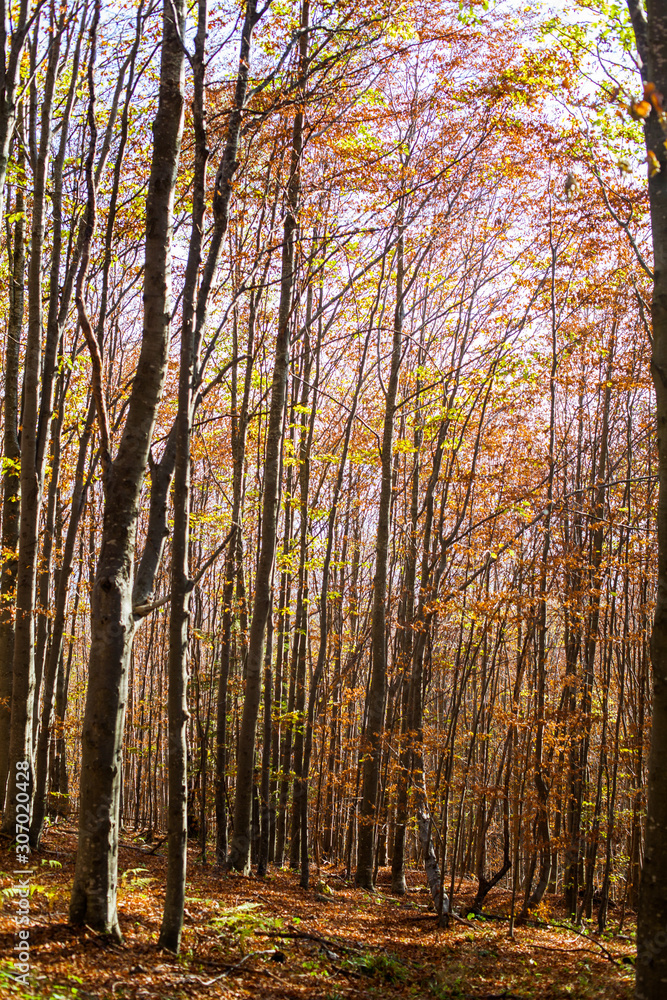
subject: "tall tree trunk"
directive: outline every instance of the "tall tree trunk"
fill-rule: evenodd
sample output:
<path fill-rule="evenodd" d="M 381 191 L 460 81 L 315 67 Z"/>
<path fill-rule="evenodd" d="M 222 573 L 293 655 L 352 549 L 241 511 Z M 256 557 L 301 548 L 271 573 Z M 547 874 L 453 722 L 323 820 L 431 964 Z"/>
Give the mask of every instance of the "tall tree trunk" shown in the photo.
<path fill-rule="evenodd" d="M 187 702 L 189 609 L 192 587 L 189 572 L 190 481 L 193 383 L 195 363 L 195 301 L 198 273 L 202 252 L 203 227 L 206 204 L 206 169 L 208 157 L 206 123 L 206 98 L 205 77 L 208 0 L 199 0 L 195 48 L 192 60 L 194 91 L 192 108 L 195 139 L 195 158 L 191 234 L 184 284 L 176 431 L 176 460 L 175 464 L 169 636 L 168 740 L 168 862 L 166 892 L 159 945 L 174 953 L 179 951 L 183 924 L 187 859 Z"/>
<path fill-rule="evenodd" d="M 415 455 L 412 472 L 411 505 L 400 617 L 401 630 L 398 637 L 400 656 L 402 712 L 401 740 L 397 784 L 396 825 L 393 843 L 392 866 L 392 892 L 402 895 L 407 891 L 404 872 L 404 856 L 405 838 L 408 810 L 408 787 L 411 769 L 412 753 L 410 743 L 414 738 L 415 727 L 412 710 L 415 702 L 415 685 L 422 677 L 417 678 L 411 669 L 413 661 L 414 593 L 416 578 L 417 550 L 417 530 L 420 454 L 422 434 L 421 426 L 417 423 L 414 433 Z"/>
<path fill-rule="evenodd" d="M 582 474 L 584 398 L 582 389 L 579 394 L 579 408 L 575 489 L 576 505 L 572 520 L 572 548 L 571 565 L 566 571 L 566 592 L 568 596 L 565 618 L 564 637 L 566 672 L 564 703 L 568 718 L 569 739 L 568 768 L 566 791 L 565 824 L 570 843 L 565 852 L 565 858 L 563 882 L 565 902 L 571 915 L 576 913 L 580 870 L 578 832 L 576 828 L 577 738 L 576 706 L 577 694 L 577 661 L 581 655 L 582 639 L 582 617 L 579 611 L 582 594 L 583 532 L 580 512 L 583 508 Z M 569 526 L 569 516 L 564 523 Z M 556 828 L 554 836 L 559 836 Z M 554 882 L 554 872 L 550 877 Z"/>
<path fill-rule="evenodd" d="M 74 640 L 70 639 L 66 666 L 64 659 L 64 649 L 59 661 L 56 682 L 55 711 L 55 722 L 54 726 L 55 740 L 54 765 L 51 776 L 51 790 L 54 795 L 53 811 L 58 816 L 68 815 L 70 807 L 65 735 L 64 726 L 74 647 Z M 74 635 L 80 599 L 81 587 L 76 587 L 72 612 L 72 631 Z M 81 536 L 79 552 L 79 565 L 83 566 L 83 550 L 84 540 Z"/>
<path fill-rule="evenodd" d="M 590 529 L 589 570 L 588 591 L 590 595 L 586 625 L 587 632 L 583 645 L 583 679 L 581 699 L 581 717 L 583 724 L 583 734 L 579 737 L 577 777 L 575 785 L 573 839 L 571 844 L 572 860 L 578 866 L 583 860 L 578 851 L 585 842 L 585 836 L 581 831 L 581 824 L 584 798 L 588 798 L 586 782 L 589 760 L 593 686 L 596 651 L 599 641 L 600 604 L 602 591 L 602 551 L 605 533 L 604 510 L 606 491 L 606 475 L 608 455 L 609 417 L 616 331 L 614 322 L 609 350 L 604 384 L 601 433 L 597 468 L 593 470 L 596 481 L 592 487 L 595 491 Z M 585 852 L 588 857 L 591 849 L 597 849 L 595 833 L 591 831 L 588 835 L 590 840 Z M 599 811 L 600 791 L 598 787 L 595 816 Z M 592 882 L 589 890 L 585 890 L 592 900 Z M 606 713 L 602 731 L 606 735 Z M 605 747 L 605 739 L 601 738 L 601 746 Z M 575 914 L 577 899 L 571 912 Z M 606 687 L 604 699 L 609 695 Z"/>
<path fill-rule="evenodd" d="M 654 283 L 652 303 L 653 340 L 651 369 L 656 393 L 659 492 L 657 521 L 658 541 L 658 576 L 655 615 L 651 640 L 651 656 L 653 668 L 653 708 L 651 744 L 648 767 L 647 815 L 644 860 L 641 878 L 637 933 L 638 948 L 636 990 L 637 1000 L 660 1000 L 664 995 L 667 982 L 667 950 L 662 943 L 656 947 L 656 929 L 667 927 L 667 154 L 664 129 L 655 109 L 646 120 L 645 133 L 647 149 L 652 152 L 660 167 L 648 180 L 654 257 Z M 667 93 L 667 1 L 653 0 L 648 6 L 648 24 L 644 19 L 639 0 L 627 0 L 637 42 L 644 81 L 653 83 L 662 100 Z"/>
<path fill-rule="evenodd" d="M 72 78 L 61 122 L 61 140 L 53 171 L 53 242 L 50 281 L 48 327 L 50 345 L 58 344 L 69 313 L 74 284 L 74 277 L 82 255 L 87 259 L 94 230 L 94 218 L 90 216 L 91 204 L 110 151 L 115 120 L 128 66 L 133 68 L 141 37 L 138 25 L 130 55 L 122 67 L 115 89 L 111 109 L 97 163 L 94 170 L 97 134 L 94 116 L 95 97 L 94 76 L 95 44 L 91 45 L 88 68 L 89 92 L 88 118 L 91 132 L 86 167 L 89 196 L 89 213 L 79 229 L 76 242 L 68 260 L 64 285 L 59 285 L 63 225 L 62 210 L 62 182 L 66 159 L 70 116 L 76 98 L 87 11 L 84 10 L 72 66 Z M 92 399 L 79 447 L 69 523 L 56 588 L 52 633 L 44 668 L 41 726 L 37 740 L 36 771 L 36 794 L 30 833 L 31 842 L 36 845 L 41 837 L 46 810 L 47 778 L 54 698 L 58 673 L 62 667 L 62 652 L 67 600 L 76 538 L 85 503 L 89 479 L 85 479 L 85 463 L 94 425 L 96 402 Z M 37 667 L 44 653 L 46 600 L 50 579 L 51 541 L 53 512 L 49 509 L 40 583 L 40 605 L 43 610 L 38 632 Z M 103 273 L 103 292 L 97 327 L 97 352 L 102 353 L 107 292 L 106 284 L 111 263 L 110 246 L 111 235 L 108 229 Z M 123 141 L 118 153 L 112 192 L 112 207 L 118 195 Z M 53 430 L 54 453 L 59 455 L 62 420 L 61 415 Z M 53 502 L 53 491 L 56 484 L 58 464 L 54 460 L 50 486 L 49 508 Z M 79 295 L 85 275 L 85 264 L 81 264 L 76 290 Z M 100 10 L 91 23 L 91 39 L 94 44 Z M 131 72 L 126 95 L 126 107 L 133 89 L 133 72 Z M 38 671 L 35 713 L 37 719 L 39 677 Z M 39 416 L 44 425 L 49 418 L 49 413 L 44 412 Z M 52 370 L 54 359 L 52 355 L 46 368 Z M 83 322 L 88 323 L 83 307 Z M 60 393 L 66 393 L 67 383 Z M 122 133 L 127 131 L 123 122 Z"/>
<path fill-rule="evenodd" d="M 221 641 L 220 646 L 220 670 L 218 682 L 216 720 L 216 770 L 215 793 L 216 823 L 216 856 L 218 864 L 225 864 L 227 856 L 227 787 L 226 782 L 228 689 L 231 661 L 234 587 L 241 540 L 241 509 L 243 486 L 243 473 L 251 375 L 253 367 L 255 296 L 252 292 L 250 303 L 250 314 L 248 338 L 248 351 L 242 408 L 237 414 L 237 372 L 235 366 L 232 371 L 232 452 L 233 474 L 232 525 L 236 533 L 236 537 L 227 554 L 224 567 L 224 576 Z"/>
<path fill-rule="evenodd" d="M 51 629 L 49 609 L 54 567 L 53 563 L 54 537 L 56 529 L 56 509 L 59 503 L 61 458 L 62 454 L 61 441 L 62 429 L 65 416 L 65 398 L 69 379 L 67 374 L 63 373 L 64 377 L 58 378 L 57 395 L 57 405 L 51 422 L 50 437 L 50 448 L 48 488 L 41 532 L 42 543 L 37 576 L 35 615 L 36 619 L 35 638 L 35 689 L 33 705 L 32 734 L 32 745 L 36 748 L 39 726 L 44 662 Z"/>
<path fill-rule="evenodd" d="M 233 472 L 232 526 L 236 534 L 225 561 L 222 631 L 216 713 L 216 768 L 215 791 L 216 826 L 216 857 L 219 865 L 227 861 L 227 791 L 226 778 L 227 754 L 227 694 L 231 662 L 234 582 L 238 576 L 235 571 L 242 559 L 241 506 L 242 502 L 245 448 L 254 353 L 255 316 L 260 293 L 252 291 L 250 298 L 247 350 L 247 360 L 241 409 L 237 413 L 237 367 L 232 368 L 232 450 Z M 257 21 L 256 0 L 248 0 L 242 36 L 235 97 L 235 108 L 230 117 L 225 148 L 216 179 L 217 201 L 214 206 L 217 212 L 216 225 L 226 230 L 228 218 L 228 207 L 231 194 L 231 174 L 235 168 L 241 123 L 241 113 L 245 104 L 248 79 L 252 30 Z M 237 338 L 236 320 L 233 334 Z"/>
<path fill-rule="evenodd" d="M 67 598 L 78 529 L 85 505 L 87 485 L 85 478 L 85 463 L 94 423 L 94 403 L 91 402 L 85 428 L 80 442 L 69 521 L 58 580 L 52 633 L 44 675 L 44 689 L 41 725 L 37 742 L 35 792 L 34 808 L 30 833 L 31 843 L 37 847 L 41 838 L 46 811 L 48 755 L 52 729 L 54 694 L 57 676 L 62 660 Z"/>
<path fill-rule="evenodd" d="M 264 492 L 262 511 L 262 530 L 248 649 L 245 693 L 237 763 L 237 781 L 234 808 L 234 830 L 228 862 L 231 868 L 241 871 L 249 871 L 250 826 L 254 777 L 255 736 L 261 689 L 265 632 L 271 604 L 271 578 L 275 551 L 278 486 L 284 405 L 289 359 L 289 329 L 294 261 L 294 231 L 296 222 L 290 206 L 285 222 L 284 232 L 281 298 L 266 448 Z"/>
<path fill-rule="evenodd" d="M 257 877 L 263 877 L 266 873 L 268 865 L 269 853 L 270 830 L 272 818 L 272 812 L 270 800 L 270 778 L 272 715 L 272 674 L 273 620 L 271 614 L 268 619 L 264 669 L 264 707 L 263 734 L 260 791 L 260 837 L 257 868 Z"/>
<path fill-rule="evenodd" d="M 332 558 L 338 508 L 347 459 L 352 429 L 356 415 L 363 379 L 365 366 L 372 330 L 372 325 L 368 332 L 360 362 L 354 395 L 347 422 L 337 477 L 335 482 L 328 522 L 327 541 L 320 586 L 320 639 L 317 662 L 310 686 L 305 732 L 305 740 L 301 779 L 301 792 L 299 802 L 301 887 L 309 888 L 308 812 L 309 777 L 313 738 L 313 731 L 318 691 L 324 672 L 328 647 L 329 619 L 329 577 Z M 298 803 L 295 796 L 295 810 Z M 313 401 L 313 411 L 317 404 Z M 318 340 L 318 352 L 321 345 Z"/>
<path fill-rule="evenodd" d="M 283 568 L 281 575 L 280 592 L 277 614 L 278 623 L 274 696 L 274 712 L 277 717 L 273 727 L 272 740 L 272 758 L 273 770 L 276 775 L 281 772 L 281 740 L 282 728 L 280 720 L 285 708 L 285 669 L 289 655 L 289 608 L 291 592 L 292 574 L 288 568 Z M 279 782 L 276 778 L 271 783 L 272 804 L 274 808 L 275 818 L 271 833 L 270 857 L 278 866 L 282 865 L 285 835 L 285 818 L 288 788 L 286 778 L 282 777 Z M 283 546 L 282 551 L 284 563 L 288 566 L 287 558 L 290 549 L 293 515 L 293 508 L 290 500 L 292 489 L 292 466 L 288 466 L 286 473 Z M 289 727 L 285 736 L 291 735 Z"/>
<path fill-rule="evenodd" d="M 387 384 L 381 460 L 381 482 L 375 552 L 375 572 L 373 584 L 372 627 L 372 670 L 368 698 L 367 724 L 364 734 L 364 757 L 358 840 L 358 851 L 355 881 L 358 886 L 373 890 L 374 840 L 380 765 L 381 736 L 384 716 L 386 681 L 386 621 L 387 565 L 389 546 L 389 529 L 392 487 L 392 452 L 395 411 L 403 336 L 403 221 L 402 202 L 399 206 L 397 223 L 399 231 L 396 255 L 397 268 L 393 339 L 389 378 Z"/>
<path fill-rule="evenodd" d="M 248 872 L 250 864 L 250 828 L 254 779 L 255 738 L 261 688 L 265 633 L 272 600 L 271 585 L 275 552 L 280 460 L 283 432 L 283 423 L 290 352 L 290 326 L 295 263 L 295 239 L 299 198 L 303 123 L 303 111 L 299 110 L 295 117 L 292 140 L 292 149 L 283 237 L 279 313 L 266 444 L 264 489 L 260 546 L 247 657 L 246 684 L 237 761 L 237 781 L 234 808 L 234 830 L 228 862 L 231 869 Z M 304 30 L 301 40 L 301 63 L 305 62 L 308 33 Z M 302 29 L 308 26 L 308 0 L 304 0 L 301 19 Z"/>
<path fill-rule="evenodd" d="M 39 439 L 51 438 L 51 472 L 38 581 L 35 659 L 35 692 L 33 710 L 33 742 L 37 739 L 40 697 L 49 622 L 48 611 L 52 571 L 54 521 L 60 474 L 61 438 L 69 373 L 67 367 L 58 379 L 59 404 L 56 417 L 51 411 L 51 386 L 56 376 L 57 358 L 60 352 L 62 358 L 61 335 L 69 313 L 75 276 L 83 238 L 83 228 L 79 227 L 77 239 L 70 242 L 63 283 L 61 277 L 63 265 L 63 179 L 67 153 L 71 114 L 77 92 L 81 54 L 84 43 L 88 9 L 84 8 L 76 41 L 66 102 L 59 116 L 60 142 L 53 164 L 51 187 L 52 214 L 49 223 L 51 239 L 51 252 L 46 342 L 42 370 L 43 393 L 40 403 Z"/>
<path fill-rule="evenodd" d="M 23 403 L 21 421 L 20 523 L 18 555 L 9 754 L 9 772 L 2 829 L 14 832 L 16 819 L 16 769 L 18 764 L 27 765 L 30 778 L 28 791 L 31 809 L 34 791 L 32 729 L 35 677 L 35 609 L 39 519 L 42 500 L 49 422 L 39 420 L 46 400 L 50 415 L 51 403 L 51 386 L 43 370 L 42 341 L 42 279 L 46 202 L 46 183 L 50 153 L 53 98 L 57 75 L 64 13 L 59 23 L 52 23 L 54 35 L 49 54 L 41 113 L 39 148 L 35 167 L 30 261 L 28 276 L 28 331 L 24 362 Z M 51 347 L 47 339 L 45 354 Z"/>
<path fill-rule="evenodd" d="M 118 834 L 122 748 L 128 670 L 135 627 L 132 604 L 132 583 L 139 498 L 167 368 L 171 304 L 171 249 L 173 202 L 183 123 L 184 57 L 181 38 L 184 21 L 184 0 L 164 0 L 159 102 L 153 129 L 154 141 L 147 204 L 143 335 L 140 356 L 118 454 L 106 470 L 102 540 L 92 597 L 91 620 L 92 636 L 82 742 L 79 835 L 76 869 L 70 904 L 71 923 L 86 924 L 99 932 L 121 937 L 116 908 Z"/>
<path fill-rule="evenodd" d="M 18 389 L 20 344 L 24 305 L 25 250 L 24 245 L 24 193 L 20 186 L 16 188 L 14 239 L 10 263 L 10 297 L 5 356 L 3 455 L 4 459 L 1 551 L 2 569 L 0 584 L 0 802 L 4 802 L 4 795 L 7 782 L 10 723 L 10 706 L 12 689 L 14 634 L 13 608 L 17 565 L 16 550 L 19 538 L 20 472 L 20 453 L 18 433 L 19 413 L 19 400 Z M 25 169 L 24 145 L 20 142 L 18 160 L 20 173 Z"/>
<path fill-rule="evenodd" d="M 294 636 L 294 669 L 296 681 L 294 750 L 293 757 L 295 779 L 293 787 L 293 797 L 290 851 L 290 867 L 295 868 L 299 867 L 301 828 L 301 803 L 303 795 L 303 771 L 306 689 L 306 665 L 309 641 L 309 582 L 307 560 L 309 540 L 310 514 L 308 504 L 310 477 L 310 459 L 317 402 L 317 389 L 319 378 L 319 365 L 315 376 L 312 403 L 307 421 L 308 401 L 310 389 L 312 355 L 309 329 L 312 315 L 312 286 L 309 285 L 304 336 L 304 356 L 301 376 L 302 388 L 299 407 L 301 415 L 299 425 L 298 474 L 300 490 L 299 517 L 299 577 Z M 317 357 L 319 362 L 319 340 Z"/>
<path fill-rule="evenodd" d="M 557 341 L 558 332 L 556 290 L 557 246 L 551 229 L 550 236 L 551 266 L 551 329 L 550 410 L 547 491 L 547 508 L 545 516 L 539 579 L 539 595 L 536 612 L 537 623 L 536 674 L 536 728 L 533 776 L 537 800 L 535 824 L 536 837 L 535 852 L 539 851 L 540 864 L 537 884 L 531 894 L 532 881 L 537 861 L 536 853 L 532 858 L 529 877 L 526 881 L 524 904 L 518 919 L 521 924 L 528 918 L 530 908 L 540 903 L 548 887 L 551 868 L 551 844 L 548 809 L 548 776 L 544 758 L 547 640 L 547 594 L 552 515 L 555 477 L 556 419 L 556 376 L 558 364 Z"/>

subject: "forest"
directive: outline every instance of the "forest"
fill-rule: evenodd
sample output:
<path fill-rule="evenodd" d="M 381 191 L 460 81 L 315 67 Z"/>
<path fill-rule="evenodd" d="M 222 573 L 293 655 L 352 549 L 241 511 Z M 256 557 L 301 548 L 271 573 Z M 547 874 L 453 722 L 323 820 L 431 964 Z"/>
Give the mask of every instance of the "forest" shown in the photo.
<path fill-rule="evenodd" d="M 555 9 L 537 0 L 1 0 L 0 125 L 1 504 L 0 529 L 0 996 L 16 1000 L 187 997 L 390 998 L 667 1000 L 667 97 L 667 0 L 581 0 Z"/>

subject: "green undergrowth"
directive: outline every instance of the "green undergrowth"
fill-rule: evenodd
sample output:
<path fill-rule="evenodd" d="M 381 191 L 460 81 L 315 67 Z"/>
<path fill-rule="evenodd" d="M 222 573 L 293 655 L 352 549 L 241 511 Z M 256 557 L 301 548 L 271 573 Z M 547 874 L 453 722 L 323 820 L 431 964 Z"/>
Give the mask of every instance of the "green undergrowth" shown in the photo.
<path fill-rule="evenodd" d="M 69 976 L 72 981 L 72 986 L 55 985 L 48 982 L 45 976 L 38 977 L 28 976 L 28 986 L 21 980 L 17 979 L 18 971 L 14 962 L 10 961 L 2 961 L 0 965 L 0 996 L 17 1000 L 93 1000 L 93 995 L 81 989 L 81 980 L 75 976 Z"/>

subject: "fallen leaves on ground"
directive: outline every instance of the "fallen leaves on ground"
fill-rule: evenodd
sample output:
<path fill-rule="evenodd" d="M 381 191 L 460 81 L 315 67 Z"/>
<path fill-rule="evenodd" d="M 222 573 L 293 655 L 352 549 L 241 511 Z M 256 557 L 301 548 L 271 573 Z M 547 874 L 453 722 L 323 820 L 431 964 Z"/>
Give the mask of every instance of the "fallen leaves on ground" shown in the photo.
<path fill-rule="evenodd" d="M 178 957 L 157 949 L 166 874 L 165 846 L 155 853 L 126 833 L 119 857 L 119 916 L 125 942 L 119 946 L 86 929 L 68 925 L 68 900 L 74 872 L 76 833 L 72 828 L 54 827 L 45 836 L 41 850 L 33 854 L 30 905 L 30 989 L 11 981 L 17 902 L 13 892 L 14 853 L 6 840 L 0 845 L 0 996 L 20 1000 L 123 1000 L 176 1000 L 190 998 L 242 998 L 260 993 L 263 1000 L 342 1000 L 349 997 L 472 1000 L 594 1000 L 631 1000 L 634 981 L 630 933 L 602 938 L 552 926 L 516 928 L 512 941 L 508 935 L 509 894 L 499 890 L 488 896 L 488 910 L 498 918 L 450 924 L 446 930 L 437 928 L 421 872 L 409 872 L 407 896 L 399 897 L 389 894 L 389 872 L 381 870 L 375 895 L 352 887 L 341 869 L 323 866 L 307 892 L 299 887 L 297 872 L 273 870 L 263 879 L 233 875 L 213 866 L 201 866 L 194 850 L 190 852 L 185 924 L 181 953 Z M 464 882 L 457 902 L 463 915 L 476 886 Z"/>

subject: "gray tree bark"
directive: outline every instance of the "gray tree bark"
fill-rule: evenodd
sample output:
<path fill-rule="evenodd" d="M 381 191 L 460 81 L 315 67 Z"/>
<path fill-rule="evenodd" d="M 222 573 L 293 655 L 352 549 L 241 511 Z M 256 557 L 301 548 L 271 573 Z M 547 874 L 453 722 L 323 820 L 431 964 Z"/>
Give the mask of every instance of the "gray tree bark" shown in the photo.
<path fill-rule="evenodd" d="M 402 630 L 399 635 L 400 667 L 403 672 L 402 685 L 402 719 L 397 796 L 397 811 L 392 860 L 392 891 L 400 895 L 406 894 L 407 888 L 404 871 L 404 853 L 408 808 L 408 791 L 412 758 L 411 742 L 414 738 L 415 727 L 413 707 L 415 699 L 421 692 L 415 692 L 416 684 L 421 682 L 421 675 L 412 669 L 413 661 L 414 596 L 417 562 L 417 531 L 420 453 L 422 435 L 421 424 L 415 427 L 414 436 L 415 457 L 412 472 L 410 536 L 406 555 L 400 618 Z"/>
<path fill-rule="evenodd" d="M 651 639 L 651 655 L 653 670 L 653 713 L 648 775 L 647 813 L 644 858 L 640 886 L 637 933 L 636 1000 L 661 1000 L 667 990 L 667 950 L 663 941 L 667 918 L 667 180 L 667 158 L 665 130 L 654 108 L 645 124 L 646 145 L 660 164 L 660 171 L 651 175 L 648 182 L 654 259 L 654 283 L 652 305 L 653 342 L 651 367 L 656 396 L 659 489 L 657 523 L 658 545 L 658 576 L 655 614 Z M 667 1 L 651 0 L 645 18 L 638 0 L 628 0 L 644 81 L 653 83 L 662 101 L 667 93 Z"/>
<path fill-rule="evenodd" d="M 234 809 L 234 831 L 228 860 L 229 868 L 248 873 L 250 865 L 250 827 L 254 778 L 255 739 L 260 697 L 266 626 L 272 602 L 271 585 L 275 552 L 280 462 L 283 432 L 283 423 L 290 352 L 290 325 L 294 279 L 295 238 L 299 197 L 303 122 L 303 110 L 298 111 L 294 120 L 290 174 L 287 189 L 286 215 L 284 219 L 279 311 L 265 456 L 265 471 L 261 537 L 247 659 L 246 685 L 237 759 L 237 779 Z M 308 25 L 309 9 L 308 0 L 304 0 L 302 8 L 302 28 Z M 307 36 L 305 31 L 301 39 L 301 60 L 305 59 Z"/>
<path fill-rule="evenodd" d="M 293 647 L 293 671 L 295 679 L 295 714 L 293 758 L 293 769 L 295 776 L 293 787 L 290 846 L 290 867 L 295 869 L 299 866 L 301 827 L 301 802 L 303 794 L 304 732 L 304 719 L 306 688 L 306 666 L 309 637 L 308 618 L 309 592 L 309 576 L 307 564 L 309 541 L 310 515 L 308 505 L 310 478 L 310 458 L 317 401 L 317 387 L 319 379 L 316 374 L 311 408 L 308 416 L 308 401 L 310 389 L 312 357 L 309 329 L 312 315 L 312 287 L 308 288 L 307 297 L 306 320 L 303 343 L 303 364 L 301 372 L 302 388 L 300 399 L 300 418 L 297 432 L 299 439 L 298 457 L 299 503 L 299 555 L 298 584 Z"/>
<path fill-rule="evenodd" d="M 183 124 L 184 56 L 181 42 L 184 14 L 184 0 L 164 0 L 159 99 L 153 130 L 154 139 L 147 205 L 143 335 L 139 361 L 117 456 L 106 470 L 102 540 L 92 597 L 89 676 L 83 729 L 78 854 L 70 907 L 70 921 L 121 939 L 116 906 L 118 833 L 122 745 L 129 662 L 135 627 L 132 605 L 132 583 L 139 498 L 167 368 L 171 304 L 171 250 L 173 203 Z"/>
<path fill-rule="evenodd" d="M 387 567 L 389 544 L 389 531 L 392 485 L 392 453 L 395 412 L 403 337 L 403 269 L 402 206 L 399 205 L 398 219 L 399 237 L 396 256 L 397 272 L 393 338 L 389 377 L 387 384 L 381 460 L 381 482 L 375 552 L 375 572 L 373 586 L 372 625 L 372 654 L 371 677 L 367 701 L 368 711 L 363 743 L 364 755 L 361 802 L 359 820 L 357 865 L 355 875 L 356 885 L 371 891 L 374 887 L 374 839 L 381 753 L 381 739 L 384 717 L 387 668 L 385 635 L 386 617 Z"/>
<path fill-rule="evenodd" d="M 25 235 L 23 190 L 17 186 L 15 201 L 16 218 L 10 264 L 10 296 L 5 359 L 3 456 L 5 461 L 3 472 L 2 553 L 15 553 L 19 537 L 20 470 L 20 451 L 18 433 L 19 411 L 19 398 L 18 394 L 20 342 L 24 309 Z M 13 609 L 17 560 L 15 554 L 3 555 L 0 585 L 0 802 L 4 801 L 9 761 L 10 706 L 12 690 L 14 635 Z M 26 163 L 22 143 L 19 147 L 19 166 L 22 171 Z"/>
<path fill-rule="evenodd" d="M 64 13 L 58 23 L 52 23 L 54 36 L 49 53 L 41 110 L 40 135 L 33 185 L 33 205 L 30 261 L 28 275 L 28 329 L 24 361 L 23 404 L 21 423 L 20 517 L 16 595 L 8 777 L 2 830 L 13 833 L 16 821 L 16 766 L 25 761 L 29 767 L 29 807 L 31 811 L 34 791 L 32 726 L 35 682 L 35 612 L 39 517 L 42 501 L 46 457 L 48 453 L 49 422 L 40 421 L 41 408 L 51 409 L 52 384 L 45 360 L 53 346 L 47 336 L 44 359 L 42 353 L 42 271 L 46 201 L 46 182 L 50 152 L 53 98 L 57 78 L 61 38 L 64 26 Z"/>
<path fill-rule="evenodd" d="M 216 855 L 219 863 L 225 863 L 227 850 L 226 749 L 227 687 L 230 668 L 231 642 L 231 611 L 236 556 L 241 550 L 241 537 L 240 520 L 245 443 L 252 357 L 247 364 L 242 410 L 238 417 L 233 415 L 232 443 L 234 470 L 232 523 L 236 534 L 226 559 L 223 618 L 223 633 L 220 653 L 221 661 L 217 699 L 216 764 Z M 229 117 L 225 145 L 216 176 L 214 203 L 214 231 L 205 274 L 200 289 L 197 316 L 200 327 L 223 237 L 227 229 L 232 189 L 232 177 L 238 165 L 237 158 L 243 111 L 246 102 L 250 64 L 252 33 L 258 20 L 256 0 L 247 0 L 241 40 L 233 109 Z M 251 299 L 248 353 L 252 355 L 255 295 Z M 236 385 L 236 368 L 232 376 Z"/>
<path fill-rule="evenodd" d="M 329 623 L 329 579 L 339 502 L 347 461 L 350 439 L 359 401 L 372 329 L 372 323 L 365 340 L 355 390 L 347 421 L 339 466 L 332 497 L 327 530 L 327 542 L 322 570 L 320 588 L 320 641 L 317 660 L 309 691 L 301 781 L 301 793 L 299 800 L 301 887 L 309 889 L 309 859 L 308 818 L 309 778 L 316 704 L 319 686 L 324 673 L 328 645 Z M 313 399 L 313 410 L 316 404 Z"/>
<path fill-rule="evenodd" d="M 179 952 L 183 924 L 187 859 L 187 703 L 189 606 L 192 589 L 189 573 L 190 478 L 193 402 L 193 382 L 195 363 L 195 302 L 198 272 L 202 254 L 203 227 L 206 205 L 206 170 L 208 158 L 206 122 L 206 93 L 205 82 L 208 0 L 199 0 L 196 40 L 192 60 L 194 97 L 192 105 L 195 147 L 192 220 L 184 286 L 176 431 L 176 456 L 174 486 L 174 523 L 172 541 L 171 589 L 169 634 L 168 745 L 168 862 L 166 891 L 159 945 L 174 953 Z"/>
<path fill-rule="evenodd" d="M 49 225 L 51 244 L 46 343 L 42 369 L 42 382 L 45 389 L 40 404 L 38 436 L 46 448 L 46 440 L 50 437 L 51 467 L 37 591 L 37 619 L 35 653 L 35 693 L 33 707 L 33 742 L 36 747 L 38 735 L 40 696 L 50 620 L 48 615 L 50 590 L 53 572 L 53 547 L 56 506 L 59 486 L 61 451 L 61 440 L 66 392 L 69 379 L 69 370 L 58 375 L 58 360 L 62 358 L 61 336 L 70 308 L 75 276 L 81 251 L 83 231 L 80 226 L 77 238 L 70 245 L 64 268 L 65 274 L 63 282 L 63 178 L 67 152 L 71 115 L 79 83 L 79 71 L 88 10 L 83 9 L 71 66 L 71 78 L 64 107 L 59 116 L 60 142 L 54 159 L 50 187 L 52 211 Z M 57 416 L 51 412 L 51 385 L 56 381 Z"/>
<path fill-rule="evenodd" d="M 85 466 L 94 423 L 94 405 L 92 401 L 79 447 L 70 515 L 56 591 L 56 597 L 52 633 L 44 673 L 44 687 L 40 729 L 36 745 L 34 806 L 30 831 L 31 844 L 36 847 L 41 839 L 46 811 L 49 745 L 52 734 L 54 700 L 57 676 L 62 662 L 67 600 L 69 581 L 73 566 L 74 550 L 80 522 L 85 505 L 87 486 Z"/>

